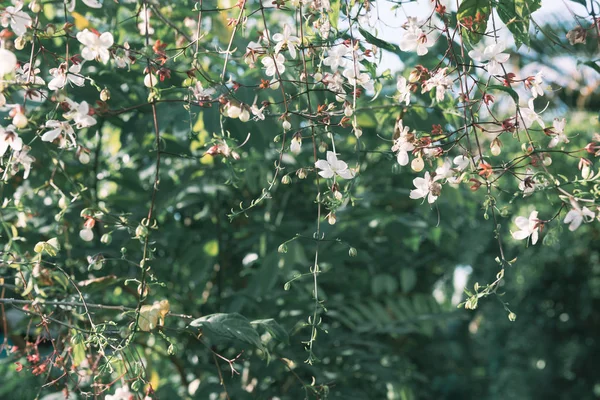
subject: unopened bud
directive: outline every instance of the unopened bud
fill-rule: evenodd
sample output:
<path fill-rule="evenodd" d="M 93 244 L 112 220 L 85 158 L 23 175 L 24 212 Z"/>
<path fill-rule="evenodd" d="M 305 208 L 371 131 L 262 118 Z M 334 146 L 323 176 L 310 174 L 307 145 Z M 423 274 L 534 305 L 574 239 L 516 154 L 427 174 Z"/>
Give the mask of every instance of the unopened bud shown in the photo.
<path fill-rule="evenodd" d="M 282 184 L 287 185 L 291 183 L 291 177 L 290 179 L 289 175 L 284 175 L 286 176 L 283 176 L 281 180 Z"/>
<path fill-rule="evenodd" d="M 15 114 L 12 121 L 13 125 L 18 128 L 23 128 L 27 125 L 28 121 L 27 117 L 24 114 L 19 112 L 20 113 Z"/>
<path fill-rule="evenodd" d="M 337 220 L 335 214 L 333 213 L 329 213 L 327 217 L 328 222 L 330 225 L 334 225 L 335 224 Z"/>
<path fill-rule="evenodd" d="M 88 153 L 84 151 L 80 151 L 82 152 L 79 155 L 79 161 L 83 164 L 88 164 L 90 161 L 90 157 Z"/>
<path fill-rule="evenodd" d="M 352 257 L 356 257 L 357 255 L 357 249 L 353 247 L 352 246 L 349 250 L 349 256 Z"/>
<path fill-rule="evenodd" d="M 26 40 L 23 36 L 19 36 L 21 37 L 17 37 L 14 41 L 14 45 L 16 50 L 22 50 L 25 46 L 27 41 Z"/>
<path fill-rule="evenodd" d="M 305 179 L 307 176 L 307 171 L 303 168 L 301 168 L 296 171 L 297 178 L 298 177 L 300 179 Z"/>
<path fill-rule="evenodd" d="M 136 229 L 135 233 L 137 238 L 143 238 L 147 236 L 148 234 L 148 228 L 145 226 L 140 224 Z"/>
<path fill-rule="evenodd" d="M 101 92 L 100 95 L 100 99 L 105 102 L 109 100 L 110 98 L 110 92 L 108 89 L 104 88 Z"/>
<path fill-rule="evenodd" d="M 411 169 L 416 172 L 419 172 L 423 170 L 424 166 L 424 162 L 421 156 L 418 157 L 414 158 L 411 162 Z"/>

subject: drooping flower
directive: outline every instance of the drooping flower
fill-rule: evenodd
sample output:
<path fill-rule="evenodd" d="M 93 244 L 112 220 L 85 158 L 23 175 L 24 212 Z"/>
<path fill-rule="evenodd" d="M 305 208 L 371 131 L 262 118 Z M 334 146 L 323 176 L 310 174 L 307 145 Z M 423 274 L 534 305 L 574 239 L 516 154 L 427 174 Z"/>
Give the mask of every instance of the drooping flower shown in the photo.
<path fill-rule="evenodd" d="M 351 52 L 350 48 L 343 44 L 339 44 L 334 46 L 327 50 L 327 57 L 323 60 L 323 64 L 330 67 L 334 71 L 341 67 L 345 67 L 348 63 L 348 59 L 344 58 L 347 54 Z"/>
<path fill-rule="evenodd" d="M 23 146 L 23 141 L 16 132 L 16 128 L 14 125 L 10 125 L 5 128 L 0 125 L 0 158 L 5 154 L 9 147 L 14 151 L 20 151 Z"/>
<path fill-rule="evenodd" d="M 397 153 L 397 161 L 399 165 L 403 166 L 407 165 L 409 161 L 409 157 L 408 152 L 414 150 L 414 144 L 410 141 L 409 132 L 409 126 L 403 126 L 402 120 L 398 120 L 396 128 L 396 132 L 399 132 L 398 137 L 394 141 L 392 148 L 392 151 Z"/>
<path fill-rule="evenodd" d="M 86 29 L 77 33 L 76 37 L 84 46 L 81 53 L 82 57 L 87 60 L 98 60 L 105 64 L 107 63 L 110 58 L 110 53 L 108 49 L 113 45 L 114 41 L 113 35 L 109 32 L 105 32 L 99 35 L 98 35 Z"/>
<path fill-rule="evenodd" d="M 345 179 L 350 179 L 354 178 L 355 174 L 350 168 L 349 170 L 347 163 L 341 160 L 338 160 L 337 155 L 331 151 L 327 151 L 326 160 L 319 160 L 315 163 L 315 167 L 322 170 L 318 172 L 320 176 L 327 179 L 333 177 L 337 175 Z"/>
<path fill-rule="evenodd" d="M 584 222 L 591 222 L 595 217 L 595 213 L 590 210 L 586 207 L 581 208 L 574 202 L 572 202 L 574 208 L 567 213 L 563 222 L 566 224 L 569 224 L 569 230 L 574 231 Z"/>
<path fill-rule="evenodd" d="M 292 35 L 291 29 L 289 25 L 285 23 L 283 33 L 277 33 L 273 35 L 272 39 L 277 43 L 274 49 L 275 53 L 279 53 L 283 46 L 287 46 L 287 48 L 292 58 L 295 59 L 297 54 L 296 50 L 296 46 L 299 46 L 301 44 L 301 40 L 297 37 Z"/>
<path fill-rule="evenodd" d="M 528 108 L 522 107 L 520 108 L 521 120 L 526 128 L 530 128 L 532 126 L 533 122 L 537 122 L 542 128 L 545 128 L 545 124 L 539 114 L 535 112 L 534 105 L 534 100 L 533 98 L 528 101 Z"/>
<path fill-rule="evenodd" d="M 40 68 L 33 68 L 33 70 L 30 70 L 30 63 L 26 63 L 16 69 L 16 81 L 20 84 L 29 85 L 27 84 L 40 85 L 45 85 L 44 79 L 39 76 L 40 72 Z"/>
<path fill-rule="evenodd" d="M 193 95 L 198 102 L 203 102 L 210 101 L 212 96 L 215 92 L 214 88 L 204 88 L 201 82 L 197 81 L 194 87 L 191 87 L 190 90 L 191 90 Z"/>
<path fill-rule="evenodd" d="M 0 78 L 15 71 L 17 64 L 17 59 L 15 55 L 10 51 L 0 47 Z"/>
<path fill-rule="evenodd" d="M 12 164 L 12 172 L 14 176 L 20 169 L 22 166 L 24 171 L 23 179 L 27 179 L 30 173 L 31 169 L 31 163 L 35 162 L 35 158 L 29 155 L 30 147 L 25 145 L 24 145 L 20 151 L 13 153 Z"/>
<path fill-rule="evenodd" d="M 437 182 L 432 179 L 429 172 L 425 172 L 424 178 L 418 177 L 413 180 L 413 184 L 416 188 L 412 190 L 411 189 L 409 197 L 412 199 L 416 199 L 427 198 L 428 203 L 431 204 L 435 202 L 439 196 L 442 188 L 441 184 Z"/>
<path fill-rule="evenodd" d="M 522 180 L 520 180 L 518 187 L 523 193 L 524 197 L 531 195 L 536 189 L 536 183 L 534 179 L 534 172 L 531 168 L 527 168 L 524 176 Z"/>
<path fill-rule="evenodd" d="M 554 133 L 551 140 L 548 145 L 549 148 L 555 148 L 558 144 L 563 143 L 569 143 L 568 137 L 564 134 L 564 130 L 566 123 L 566 119 L 564 118 L 561 119 L 555 118 L 553 122 L 553 128 L 552 132 Z"/>
<path fill-rule="evenodd" d="M 273 56 L 267 56 L 263 57 L 261 61 L 266 70 L 265 71 L 266 76 L 273 76 L 277 74 L 282 74 L 285 70 L 285 57 L 280 53 Z"/>
<path fill-rule="evenodd" d="M 77 64 L 73 63 L 67 70 L 67 63 L 63 63 L 57 68 L 53 68 L 49 71 L 53 78 L 48 84 L 48 88 L 51 90 L 56 90 L 61 89 L 69 82 L 75 85 L 80 87 L 84 85 L 85 81 L 84 77 L 80 75 L 82 64 Z"/>
<path fill-rule="evenodd" d="M 531 242 L 534 246 L 537 242 L 539 237 L 539 232 L 540 222 L 538 218 L 538 212 L 534 210 L 530 213 L 529 219 L 523 216 L 519 216 L 515 218 L 515 224 L 520 230 L 511 233 L 513 238 L 517 240 L 521 240 L 531 238 Z"/>
<path fill-rule="evenodd" d="M 407 31 L 401 39 L 399 44 L 402 51 L 416 51 L 419 57 L 428 53 L 428 48 L 434 46 L 435 41 L 431 34 L 426 34 L 418 25 L 416 18 L 409 18 L 408 20 Z"/>
<path fill-rule="evenodd" d="M 349 67 L 343 71 L 343 76 L 347 79 L 349 84 L 354 86 L 355 85 L 359 85 L 368 90 L 374 90 L 374 86 L 372 81 L 369 75 L 365 72 L 357 72 L 356 68 Z"/>
<path fill-rule="evenodd" d="M 499 42 L 486 47 L 483 52 L 476 49 L 469 51 L 469 56 L 474 60 L 480 62 L 487 62 L 487 70 L 490 75 L 504 75 L 502 64 L 508 61 L 510 55 L 502 52 L 507 48 L 505 42 L 499 40 Z"/>
<path fill-rule="evenodd" d="M 298 155 L 301 151 L 302 141 L 302 136 L 300 132 L 297 132 L 293 137 L 291 141 L 290 147 L 290 151 L 294 154 Z"/>
<path fill-rule="evenodd" d="M 442 101 L 444 97 L 446 90 L 451 87 L 453 81 L 446 76 L 447 66 L 438 70 L 431 78 L 424 82 L 422 89 L 423 94 L 424 93 L 436 88 L 436 101 Z"/>
<path fill-rule="evenodd" d="M 77 103 L 71 100 L 67 99 L 67 102 L 71 108 L 68 112 L 64 114 L 64 117 L 69 120 L 73 119 L 76 124 L 77 128 L 80 129 L 92 126 L 96 124 L 96 119 L 90 115 L 90 109 L 89 104 L 85 101 L 80 102 L 82 103 Z"/>
<path fill-rule="evenodd" d="M 542 96 L 544 95 L 543 82 L 543 73 L 540 71 L 533 77 L 527 81 L 526 81 L 530 87 L 530 88 L 533 98 L 537 98 L 538 96 Z"/>
<path fill-rule="evenodd" d="M 46 127 L 51 129 L 42 135 L 41 140 L 47 142 L 52 142 L 58 138 L 61 134 L 68 138 L 72 141 L 74 146 L 76 146 L 75 135 L 74 131 L 71 125 L 67 122 L 55 120 L 48 120 L 45 124 Z"/>
<path fill-rule="evenodd" d="M 411 98 L 411 86 L 407 80 L 407 79 L 402 76 L 401 75 L 398 79 L 397 84 L 397 89 L 399 92 L 399 101 L 400 103 L 404 102 L 407 106 L 410 104 Z"/>
<path fill-rule="evenodd" d="M 13 31 L 17 36 L 21 36 L 25 34 L 28 27 L 31 27 L 32 23 L 32 19 L 26 12 L 22 11 L 23 3 L 19 1 L 13 6 L 9 6 L 5 8 L 2 17 L 2 25 L 5 27 L 10 26 Z"/>

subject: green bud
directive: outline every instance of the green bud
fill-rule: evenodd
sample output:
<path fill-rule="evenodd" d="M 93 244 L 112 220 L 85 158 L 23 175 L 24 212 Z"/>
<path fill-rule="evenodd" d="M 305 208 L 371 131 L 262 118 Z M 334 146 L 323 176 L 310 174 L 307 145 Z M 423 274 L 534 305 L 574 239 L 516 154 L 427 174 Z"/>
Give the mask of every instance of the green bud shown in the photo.
<path fill-rule="evenodd" d="M 357 249 L 353 247 L 352 246 L 349 250 L 349 256 L 352 257 L 356 257 L 357 255 Z"/>

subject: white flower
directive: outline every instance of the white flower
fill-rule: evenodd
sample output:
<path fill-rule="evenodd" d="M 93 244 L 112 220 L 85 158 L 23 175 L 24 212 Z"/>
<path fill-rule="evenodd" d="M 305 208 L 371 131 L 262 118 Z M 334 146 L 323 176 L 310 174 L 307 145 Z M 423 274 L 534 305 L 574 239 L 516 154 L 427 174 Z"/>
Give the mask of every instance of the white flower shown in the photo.
<path fill-rule="evenodd" d="M 13 31 L 17 36 L 21 36 L 25 34 L 27 30 L 32 24 L 32 20 L 30 16 L 25 12 L 21 10 L 23 6 L 23 2 L 17 2 L 15 6 L 9 6 L 5 8 L 2 17 L 2 25 L 5 27 L 10 26 Z"/>
<path fill-rule="evenodd" d="M 356 68 L 348 68 L 343 71 L 343 76 L 348 80 L 349 84 L 354 86 L 358 84 L 367 90 L 374 90 L 374 86 L 369 75 L 365 72 L 361 72 L 357 74 Z"/>
<path fill-rule="evenodd" d="M 16 74 L 16 79 L 18 83 L 26 85 L 28 84 L 39 85 L 45 85 L 45 80 L 38 76 L 40 72 L 40 68 L 35 68 L 30 72 L 30 63 L 26 63 L 18 68 L 17 67 Z"/>
<path fill-rule="evenodd" d="M 445 159 L 442 165 L 435 170 L 436 174 L 434 180 L 435 181 L 446 179 L 451 183 L 458 183 L 459 181 L 458 177 L 455 177 L 456 171 L 452 167 L 452 163 L 449 159 Z"/>
<path fill-rule="evenodd" d="M 528 218 L 522 216 L 518 216 L 514 221 L 517 226 L 520 230 L 511 233 L 513 238 L 517 240 L 522 240 L 531 237 L 531 242 L 534 246 L 537 243 L 539 235 L 539 227 L 538 212 L 533 210 Z"/>
<path fill-rule="evenodd" d="M 207 88 L 205 89 L 200 81 L 197 81 L 194 87 L 191 87 L 190 89 L 196 100 L 200 102 L 206 101 L 210 101 L 212 96 L 215 92 L 214 88 Z"/>
<path fill-rule="evenodd" d="M 324 178 L 331 178 L 337 175 L 345 179 L 350 179 L 354 178 L 355 174 L 350 168 L 349 170 L 347 163 L 341 160 L 338 160 L 336 154 L 331 151 L 327 151 L 326 160 L 318 160 L 315 164 L 316 169 L 317 168 L 322 170 L 317 173 Z"/>
<path fill-rule="evenodd" d="M 139 15 L 140 21 L 137 25 L 138 28 L 142 36 L 154 34 L 155 30 L 150 25 L 150 21 L 151 13 L 150 9 L 146 8 L 145 12 L 141 12 Z"/>
<path fill-rule="evenodd" d="M 590 210 L 586 207 L 580 208 L 576 203 L 572 202 L 574 207 L 573 209 L 568 212 L 563 222 L 566 224 L 570 224 L 569 229 L 570 231 L 574 231 L 580 226 L 582 222 L 591 222 L 595 217 L 595 213 Z"/>
<path fill-rule="evenodd" d="M 0 125 L 0 158 L 5 154 L 9 147 L 14 151 L 20 151 L 23 146 L 23 141 L 16 132 L 16 126 L 10 125 L 4 128 Z"/>
<path fill-rule="evenodd" d="M 49 120 L 44 124 L 48 128 L 53 128 L 42 135 L 41 140 L 47 142 L 52 142 L 56 139 L 62 134 L 72 140 L 74 146 L 76 145 L 75 136 L 74 130 L 68 122 L 63 122 L 56 120 Z"/>
<path fill-rule="evenodd" d="M 130 400 L 133 396 L 128 387 L 129 386 L 123 386 L 121 387 L 116 389 L 115 394 L 113 395 L 107 395 L 105 399 L 106 400 Z"/>
<path fill-rule="evenodd" d="M 247 46 L 247 50 L 244 56 L 244 62 L 250 66 L 252 68 L 254 68 L 258 55 L 264 53 L 264 48 L 258 43 L 251 41 Z"/>
<path fill-rule="evenodd" d="M 35 160 L 35 158 L 29 155 L 30 146 L 23 146 L 21 150 L 17 152 L 13 153 L 12 165 L 13 175 L 17 173 L 22 165 L 24 170 L 23 179 L 27 179 L 30 173 L 31 169 L 31 165 Z"/>
<path fill-rule="evenodd" d="M 397 161 L 399 165 L 403 166 L 407 165 L 409 161 L 409 157 L 408 152 L 414 150 L 414 145 L 410 142 L 408 137 L 409 127 L 407 126 L 403 126 L 402 120 L 398 120 L 396 130 L 400 132 L 399 136 L 395 139 L 392 147 L 392 151 L 397 153 Z"/>
<path fill-rule="evenodd" d="M 336 73 L 332 75 L 326 74 L 323 80 L 326 82 L 328 90 L 329 90 L 336 94 L 336 100 L 340 102 L 345 100 L 346 95 L 344 90 L 343 83 L 344 85 L 344 80 L 340 74 L 336 72 Z"/>
<path fill-rule="evenodd" d="M 532 194 L 535 191 L 536 187 L 536 183 L 533 179 L 534 173 L 532 169 L 531 168 L 527 168 L 525 172 L 525 175 L 522 180 L 520 180 L 518 187 L 523 192 L 523 196 L 525 197 Z"/>
<path fill-rule="evenodd" d="M 301 151 L 302 141 L 302 136 L 299 134 L 295 134 L 297 135 L 294 135 L 291 141 L 290 147 L 290 151 L 294 154 L 298 155 Z"/>
<path fill-rule="evenodd" d="M 276 73 L 281 74 L 285 71 L 285 67 L 284 62 L 285 62 L 285 58 L 282 54 L 278 54 L 274 56 L 265 56 L 261 61 L 266 70 L 265 73 L 268 76 L 274 76 Z"/>
<path fill-rule="evenodd" d="M 344 56 L 351 52 L 350 48 L 343 44 L 339 44 L 334 46 L 327 51 L 327 57 L 323 60 L 323 64 L 328 66 L 334 71 L 340 67 L 344 67 L 347 65 L 348 61 Z"/>
<path fill-rule="evenodd" d="M 476 49 L 470 51 L 469 56 L 476 61 L 481 62 L 487 61 L 487 71 L 492 75 L 505 75 L 501 64 L 507 62 L 510 56 L 509 54 L 503 52 L 506 47 L 505 42 L 501 41 L 486 47 L 483 52 Z"/>
<path fill-rule="evenodd" d="M 529 81 L 529 83 L 531 87 L 530 89 L 534 98 L 537 98 L 538 96 L 542 96 L 544 95 L 544 91 L 542 86 L 543 84 L 543 76 L 542 72 L 538 72 L 533 79 Z"/>
<path fill-rule="evenodd" d="M 453 160 L 453 162 L 457 167 L 459 171 L 463 171 L 465 169 L 469 166 L 470 160 L 469 158 L 463 155 L 462 155 L 455 157 Z"/>
<path fill-rule="evenodd" d="M 64 117 L 69 120 L 73 119 L 78 129 L 84 128 L 92 126 L 96 124 L 96 119 L 89 115 L 90 110 L 89 105 L 86 101 L 83 101 L 79 104 L 71 100 L 67 99 L 67 102 L 72 110 L 64 114 Z"/>
<path fill-rule="evenodd" d="M 409 197 L 412 199 L 416 199 L 427 198 L 428 203 L 431 204 L 435 202 L 439 196 L 441 191 L 441 184 L 433 180 L 430 175 L 429 172 L 425 172 L 424 178 L 418 177 L 413 180 L 413 184 L 415 187 L 415 189 L 410 191 Z"/>
<path fill-rule="evenodd" d="M 10 51 L 0 47 L 0 78 L 15 71 L 17 64 L 17 59 L 15 55 Z"/>
<path fill-rule="evenodd" d="M 81 43 L 85 46 L 83 49 L 81 54 L 84 59 L 89 60 L 98 60 L 105 64 L 107 63 L 110 58 L 109 48 L 113 45 L 114 41 L 113 35 L 109 32 L 103 33 L 99 36 L 85 28 L 85 31 L 78 32 L 76 36 L 80 43 Z"/>
<path fill-rule="evenodd" d="M 417 51 L 419 57 L 428 53 L 428 48 L 433 46 L 435 42 L 433 38 L 430 34 L 427 34 L 418 26 L 416 18 L 408 18 L 408 24 L 407 31 L 400 40 L 400 49 L 403 51 Z"/>
<path fill-rule="evenodd" d="M 410 104 L 411 98 L 411 89 L 410 91 L 411 86 L 408 82 L 407 79 L 402 76 L 398 78 L 397 87 L 398 92 L 399 90 L 399 101 L 400 103 L 404 102 L 407 106 Z"/>
<path fill-rule="evenodd" d="M 102 4 L 97 0 L 82 0 L 82 2 L 86 5 L 91 8 L 101 8 Z M 69 12 L 73 12 L 75 8 L 76 2 L 76 0 L 70 0 L 69 4 L 67 5 L 67 9 Z M 67 2 L 66 0 L 65 3 Z"/>
<path fill-rule="evenodd" d="M 446 89 L 451 88 L 452 80 L 447 77 L 446 74 L 447 67 L 437 70 L 436 74 L 426 81 L 424 82 L 422 90 L 423 93 L 427 92 L 436 87 L 436 97 L 437 101 L 442 101 L 444 97 Z"/>
<path fill-rule="evenodd" d="M 264 106 L 260 108 L 258 108 L 256 104 L 253 104 L 250 109 L 252 114 L 259 120 L 264 120 L 265 118 L 264 113 L 263 115 Z"/>
<path fill-rule="evenodd" d="M 272 39 L 277 43 L 274 49 L 275 53 L 279 53 L 285 44 L 292 58 L 295 59 L 296 57 L 296 46 L 300 46 L 301 42 L 299 38 L 295 36 L 292 36 L 291 27 L 287 24 L 285 24 L 283 33 L 277 33 L 273 35 Z"/>
<path fill-rule="evenodd" d="M 542 128 L 545 128 L 545 124 L 539 115 L 535 112 L 534 105 L 534 99 L 530 99 L 528 102 L 528 108 L 523 108 L 525 107 L 520 108 L 521 120 L 526 128 L 530 128 L 533 122 L 537 122 Z"/>
<path fill-rule="evenodd" d="M 62 63 L 58 68 L 54 68 L 49 71 L 53 78 L 48 84 L 48 88 L 51 90 L 56 90 L 61 89 L 69 82 L 77 86 L 83 86 L 85 82 L 85 78 L 80 75 L 82 65 L 73 63 L 68 69 L 68 73 L 66 63 Z"/>
<path fill-rule="evenodd" d="M 555 148 L 558 144 L 563 143 L 569 143 L 568 137 L 564 134 L 564 130 L 566 123 L 566 119 L 564 118 L 561 119 L 555 118 L 553 122 L 554 132 L 555 134 L 552 138 L 548 146 L 550 148 Z"/>

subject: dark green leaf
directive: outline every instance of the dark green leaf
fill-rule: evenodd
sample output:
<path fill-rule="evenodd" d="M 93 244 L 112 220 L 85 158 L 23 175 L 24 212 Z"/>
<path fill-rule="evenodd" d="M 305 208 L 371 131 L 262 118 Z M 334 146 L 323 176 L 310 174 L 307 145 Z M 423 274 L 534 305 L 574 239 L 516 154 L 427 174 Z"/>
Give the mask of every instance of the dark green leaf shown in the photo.
<path fill-rule="evenodd" d="M 257 332 L 248 320 L 243 316 L 237 313 L 217 313 L 199 318 L 191 322 L 189 326 L 202 328 L 204 332 L 216 334 L 219 338 L 234 339 L 253 345 L 259 349 L 264 351 L 265 349 Z"/>
<path fill-rule="evenodd" d="M 473 30 L 464 30 L 468 39 L 470 40 L 472 44 L 476 44 L 481 39 L 487 28 L 487 21 L 488 21 L 491 9 L 489 0 L 463 0 L 460 5 L 457 16 L 458 20 L 462 22 L 465 19 L 472 19 L 473 23 Z"/>
<path fill-rule="evenodd" d="M 289 336 L 286 330 L 279 324 L 273 319 L 263 319 L 261 320 L 256 320 L 251 322 L 252 325 L 256 327 L 259 326 L 265 329 L 274 339 L 279 341 L 283 343 L 289 344 Z"/>
<path fill-rule="evenodd" d="M 382 40 L 374 36 L 365 30 L 359 27 L 359 31 L 363 36 L 367 42 L 372 44 L 378 47 L 395 53 L 399 53 L 399 47 L 396 45 Z"/>
<path fill-rule="evenodd" d="M 512 88 L 500 85 L 490 85 L 489 87 L 488 85 L 488 90 L 499 90 L 509 94 L 512 97 L 517 105 L 519 101 L 519 97 L 517 92 L 513 89 Z"/>
<path fill-rule="evenodd" d="M 531 14 L 540 8 L 541 4 L 541 0 L 499 0 L 497 6 L 498 14 L 501 20 L 505 23 L 512 34 L 513 34 L 517 48 L 522 44 L 529 45 L 530 41 L 529 32 L 530 18 Z"/>

